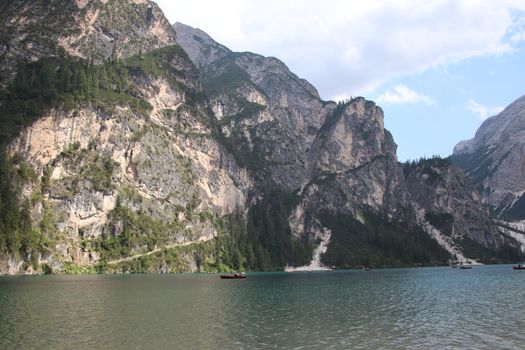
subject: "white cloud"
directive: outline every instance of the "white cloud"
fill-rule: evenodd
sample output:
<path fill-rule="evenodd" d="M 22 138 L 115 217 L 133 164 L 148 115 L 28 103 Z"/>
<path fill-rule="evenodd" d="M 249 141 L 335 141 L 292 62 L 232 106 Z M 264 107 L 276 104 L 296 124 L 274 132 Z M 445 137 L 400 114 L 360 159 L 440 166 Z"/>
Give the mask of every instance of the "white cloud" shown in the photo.
<path fill-rule="evenodd" d="M 388 90 L 379 96 L 378 96 L 376 100 L 378 103 L 393 104 L 421 103 L 428 105 L 434 104 L 435 102 L 432 98 L 428 96 L 413 90 L 402 84 L 394 86 L 393 91 Z"/>
<path fill-rule="evenodd" d="M 525 1 L 519 0 L 486 1 L 472 0 L 432 0 L 422 1 L 400 0 L 371 0 L 364 2 L 341 0 L 318 1 L 314 0 L 290 1 L 268 0 L 226 0 L 222 1 L 202 0 L 157 0 L 171 22 L 179 21 L 204 30 L 218 41 L 236 51 L 250 51 L 282 59 L 298 75 L 307 79 L 317 87 L 323 97 L 359 95 L 368 94 L 385 82 L 395 77 L 421 72 L 428 68 L 460 61 L 466 58 L 484 55 L 499 55 L 511 52 L 518 43 L 525 39 L 525 28 L 523 19 L 516 10 L 525 10 Z"/>
<path fill-rule="evenodd" d="M 518 17 L 513 23 L 511 27 L 509 28 L 508 33 L 509 42 L 510 42 L 515 45 L 521 43 L 519 42 L 525 41 L 525 17 Z"/>
<path fill-rule="evenodd" d="M 482 120 L 482 121 L 486 119 L 490 116 L 492 116 L 500 113 L 500 112 L 505 108 L 500 106 L 492 107 L 487 107 L 480 103 L 472 99 L 471 99 L 467 102 L 466 107 L 466 109 L 476 114 L 477 114 L 478 119 Z"/>

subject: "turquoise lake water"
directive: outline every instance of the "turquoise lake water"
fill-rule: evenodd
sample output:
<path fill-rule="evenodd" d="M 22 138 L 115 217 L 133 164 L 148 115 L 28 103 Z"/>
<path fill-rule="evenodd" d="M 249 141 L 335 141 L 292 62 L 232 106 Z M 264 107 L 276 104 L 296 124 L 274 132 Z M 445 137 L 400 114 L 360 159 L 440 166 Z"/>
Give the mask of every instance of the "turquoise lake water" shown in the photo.
<path fill-rule="evenodd" d="M 221 280 L 218 275 L 196 274 L 160 275 L 121 275 L 0 277 L 0 349 L 464 349 L 525 349 L 525 271 L 513 271 L 510 265 L 476 267 L 471 270 L 441 268 L 397 269 L 300 273 L 251 273 L 246 280 Z"/>

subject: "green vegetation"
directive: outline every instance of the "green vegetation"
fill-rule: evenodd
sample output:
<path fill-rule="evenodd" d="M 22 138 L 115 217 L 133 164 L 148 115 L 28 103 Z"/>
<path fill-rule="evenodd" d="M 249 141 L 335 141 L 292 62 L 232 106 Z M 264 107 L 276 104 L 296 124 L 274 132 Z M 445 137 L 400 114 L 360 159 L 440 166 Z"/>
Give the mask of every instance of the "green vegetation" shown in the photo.
<path fill-rule="evenodd" d="M 170 61 L 180 56 L 187 57 L 186 53 L 177 45 L 162 48 L 143 55 L 138 55 L 122 60 L 113 60 L 97 65 L 84 60 L 73 61 L 67 58 L 59 57 L 43 58 L 35 62 L 20 62 L 15 77 L 6 88 L 0 91 L 0 104 L 3 112 L 0 116 L 0 139 L 2 143 L 7 142 L 17 135 L 22 127 L 30 124 L 40 117 L 51 108 L 61 106 L 70 109 L 83 104 L 90 104 L 95 108 L 111 111 L 117 106 L 127 106 L 139 114 L 147 115 L 151 109 L 149 103 L 140 98 L 130 79 L 130 75 L 136 75 L 143 74 L 166 78 L 176 87 L 184 89 L 189 98 L 198 98 L 198 93 L 190 91 L 177 81 L 184 74 L 170 66 Z"/>
<path fill-rule="evenodd" d="M 518 247 L 513 247 L 508 244 L 503 245 L 500 247 L 491 246 L 487 247 L 468 238 L 463 238 L 459 243 L 466 256 L 472 257 L 480 262 L 487 264 L 511 263 L 525 260 L 525 256 Z"/>
<path fill-rule="evenodd" d="M 291 210 L 297 203 L 298 197 L 294 194 L 287 193 L 275 188 L 266 191 L 264 197 L 249 210 L 247 219 L 240 213 L 231 214 L 221 219 L 215 218 L 207 218 L 214 221 L 219 235 L 214 241 L 215 249 L 213 253 L 208 249 L 201 248 L 194 253 L 195 261 L 199 269 L 205 271 L 243 271 L 247 270 L 256 271 L 280 270 L 286 265 L 304 265 L 310 262 L 313 251 L 311 243 L 306 240 L 298 240 L 292 236 L 288 221 Z"/>
<path fill-rule="evenodd" d="M 187 63 L 191 61 L 184 50 L 178 45 L 172 45 L 163 47 L 144 54 L 135 55 L 124 60 L 122 64 L 126 67 L 128 74 L 137 76 L 144 75 L 167 79 L 170 84 L 175 88 L 184 92 L 186 103 L 190 105 L 199 102 L 203 102 L 204 96 L 200 91 L 190 88 L 182 83 L 187 77 L 187 72 L 175 69 L 174 61 L 181 58 Z M 197 77 L 196 67 L 193 67 L 195 75 Z"/>
<path fill-rule="evenodd" d="M 170 62 L 180 56 L 188 58 L 180 47 L 175 45 L 123 60 L 116 59 L 96 65 L 86 60 L 73 60 L 63 57 L 55 57 L 43 58 L 34 62 L 19 62 L 16 76 L 0 92 L 0 107 L 3 111 L 0 115 L 0 255 L 9 254 L 20 256 L 25 259 L 35 260 L 38 253 L 46 250 L 51 236 L 55 231 L 53 214 L 47 203 L 43 200 L 44 194 L 51 190 L 51 166 L 45 166 L 39 188 L 33 192 L 27 201 L 21 199 L 20 195 L 24 184 L 38 181 L 35 170 L 18 156 L 8 157 L 6 149 L 8 143 L 19 134 L 23 127 L 28 126 L 53 108 L 71 109 L 89 105 L 93 108 L 110 113 L 118 106 L 126 106 L 139 115 L 148 116 L 151 106 L 140 95 L 130 76 L 150 75 L 166 77 L 176 87 L 185 88 L 176 81 L 184 74 L 170 66 Z M 62 151 L 61 157 L 84 164 L 77 177 L 90 180 L 94 189 L 101 191 L 113 190 L 112 175 L 116 164 L 109 157 L 80 149 L 80 143 L 72 143 Z M 74 195 L 79 178 L 70 178 L 71 183 L 62 183 L 62 191 L 57 193 L 66 197 Z M 31 220 L 31 209 L 38 203 L 42 203 L 42 222 L 34 224 Z M 185 89 L 187 99 L 198 99 L 198 93 Z M 158 223 L 145 220 L 146 225 L 159 225 Z M 60 190 L 55 183 L 54 191 Z M 142 220 L 141 213 L 136 220 Z"/>
<path fill-rule="evenodd" d="M 238 108 L 239 112 L 233 115 L 229 115 L 218 121 L 212 126 L 216 135 L 219 140 L 235 158 L 238 164 L 253 171 L 264 169 L 267 165 L 265 154 L 264 144 L 258 135 L 259 132 L 263 132 L 264 125 L 260 128 L 250 128 L 248 132 L 250 133 L 250 140 L 248 140 L 245 134 L 245 127 L 236 123 L 265 109 L 263 105 L 251 102 L 240 96 L 236 90 L 247 85 L 258 91 L 258 87 L 254 85 L 248 73 L 235 63 L 236 53 L 231 53 L 216 62 L 201 75 L 204 94 L 208 96 L 214 96 L 222 94 L 228 95 L 234 105 Z M 233 120 L 234 126 L 231 131 L 229 136 L 225 136 L 222 131 L 222 127 L 231 123 Z"/>
<path fill-rule="evenodd" d="M 171 61 L 180 57 L 181 57 L 190 62 L 190 60 L 185 51 L 178 45 L 170 45 L 152 51 L 145 54 L 141 54 L 130 57 L 124 60 L 124 64 L 128 68 L 130 73 L 139 73 L 141 72 L 155 77 L 164 78 L 168 77 L 172 79 L 173 86 L 178 86 L 179 84 L 175 77 L 181 77 L 182 73 L 175 70 L 171 64 Z"/>
<path fill-rule="evenodd" d="M 63 272 L 67 274 L 76 274 L 74 275 L 83 274 L 92 274 L 97 273 L 97 271 L 96 267 L 92 266 L 80 266 L 75 264 L 71 262 L 65 262 L 64 265 L 64 270 Z"/>
<path fill-rule="evenodd" d="M 236 101 L 241 111 L 231 116 L 227 116 L 217 122 L 222 126 L 229 124 L 232 120 L 235 121 L 241 120 L 245 118 L 255 114 L 265 109 L 265 106 L 260 104 L 251 102 L 247 100 L 239 98 Z"/>
<path fill-rule="evenodd" d="M 364 224 L 348 215 L 334 214 L 324 210 L 320 216 L 321 223 L 332 230 L 331 241 L 328 246 L 327 252 L 323 255 L 322 259 L 325 264 L 345 268 L 349 268 L 361 266 L 386 267 L 398 267 L 420 265 L 443 265 L 448 263 L 449 255 L 441 246 L 426 233 L 419 228 L 400 222 L 389 222 L 387 218 L 368 211 L 364 216 L 365 222 Z"/>
<path fill-rule="evenodd" d="M 266 172 L 268 164 L 265 156 L 267 152 L 264 146 L 265 143 L 257 133 L 257 129 L 253 128 L 249 129 L 251 143 L 253 148 L 250 146 L 250 142 L 244 134 L 241 126 L 235 126 L 231 132 L 229 137 L 224 136 L 222 133 L 219 133 L 219 139 L 228 151 L 233 155 L 239 166 L 244 167 L 252 171 L 257 172 L 259 171 Z"/>
<path fill-rule="evenodd" d="M 63 58 L 44 58 L 32 63 L 20 62 L 16 76 L 4 90 L 0 92 L 0 101 L 3 111 L 1 117 L 0 136 L 2 140 L 6 142 L 16 136 L 22 127 L 30 124 L 40 117 L 51 108 L 61 106 L 68 109 L 89 103 L 94 107 L 111 111 L 118 105 L 127 106 L 138 113 L 146 115 L 151 107 L 147 102 L 137 97 L 128 78 L 129 67 L 120 61 L 114 61 L 99 65 L 95 65 L 83 60 L 73 61 Z"/>
<path fill-rule="evenodd" d="M 109 264 L 103 260 L 96 268 L 100 272 L 104 272 L 111 273 L 115 272 L 122 273 L 145 273 L 168 272 L 174 273 L 190 271 L 192 262 L 196 262 L 197 266 L 200 271 L 216 271 L 215 268 L 209 268 L 205 267 L 213 261 L 215 251 L 213 242 L 201 242 L 201 243 L 185 246 L 181 246 L 163 249 L 148 255 L 144 255 L 132 260 L 123 261 L 115 264 Z"/>
<path fill-rule="evenodd" d="M 313 248 L 308 240 L 297 239 L 292 236 L 288 221 L 291 210 L 297 203 L 298 196 L 274 188 L 265 192 L 265 196 L 249 210 L 247 220 L 241 212 L 219 218 L 210 212 L 199 213 L 200 221 L 211 221 L 217 229 L 217 237 L 213 240 L 185 247 L 175 247 L 159 251 L 133 260 L 120 263 L 116 266 L 112 267 L 106 262 L 130 255 L 131 247 L 146 246 L 150 252 L 154 247 L 163 245 L 168 237 L 168 232 L 182 227 L 176 228 L 167 224 L 120 206 L 113 211 L 110 224 L 101 239 L 87 243 L 103 254 L 103 259 L 98 268 L 101 271 L 146 272 L 159 271 L 161 266 L 168 266 L 172 272 L 189 270 L 188 261 L 193 261 L 199 271 L 261 271 L 280 270 L 286 265 L 298 266 L 308 264 L 312 258 Z M 116 223 L 121 223 L 122 232 L 112 236 Z"/>
<path fill-rule="evenodd" d="M 209 265 L 205 266 L 205 270 L 210 267 L 214 267 L 215 270 L 225 272 L 232 270 L 238 271 L 251 270 L 255 270 L 255 263 L 252 246 L 248 241 L 246 230 L 246 221 L 240 213 L 235 213 L 215 222 L 218 230 L 218 236 L 215 241 L 215 261 L 214 265 Z M 197 255 L 197 262 L 203 261 L 201 255 Z"/>
<path fill-rule="evenodd" d="M 440 174 L 440 170 L 448 169 L 452 164 L 450 157 L 445 158 L 441 158 L 440 156 L 435 155 L 430 158 L 426 158 L 422 157 L 417 160 L 407 161 L 403 164 L 403 169 L 405 177 L 408 177 L 413 171 L 417 170 L 424 174 L 428 175 L 430 181 L 439 181 L 442 179 L 442 175 Z"/>
<path fill-rule="evenodd" d="M 21 200 L 20 193 L 24 184 L 30 181 L 35 181 L 36 176 L 34 171 L 27 163 L 23 162 L 17 157 L 11 159 L 7 157 L 6 152 L 0 152 L 0 256 L 8 253 L 22 256 L 28 258 L 37 252 L 38 238 L 38 232 L 33 227 L 30 212 L 32 204 L 30 200 Z"/>
<path fill-rule="evenodd" d="M 82 178 L 90 180 L 94 189 L 98 191 L 102 191 L 106 192 L 109 190 L 114 189 L 114 185 L 112 179 L 113 172 L 116 165 L 116 162 L 112 160 L 108 155 L 104 155 L 102 156 L 95 156 L 94 161 L 83 171 L 85 172 L 80 174 Z"/>
<path fill-rule="evenodd" d="M 220 272 L 239 271 L 265 271 L 282 269 L 286 265 L 303 265 L 310 262 L 313 250 L 309 242 L 292 238 L 288 222 L 291 209 L 296 203 L 297 197 L 292 194 L 287 194 L 277 189 L 273 189 L 251 209 L 247 221 L 242 213 L 234 213 L 220 219 L 211 213 L 205 212 L 198 213 L 201 221 L 211 221 L 217 229 L 217 238 L 189 246 L 180 246 L 164 249 L 113 265 L 107 262 L 131 255 L 131 247 L 147 247 L 147 251 L 151 251 L 157 246 L 165 245 L 171 231 L 184 229 L 176 226 L 176 222 L 169 224 L 163 223 L 140 213 L 136 213 L 119 205 L 112 213 L 110 223 L 101 238 L 85 243 L 101 253 L 103 258 L 96 268 L 101 272 L 151 272 L 169 269 L 172 272 L 181 272 L 190 270 L 189 261 L 195 262 L 198 271 L 216 271 Z M 123 231 L 113 236 L 117 223 Z M 192 211 L 191 204 L 186 210 Z"/>
<path fill-rule="evenodd" d="M 429 158 L 423 157 L 418 158 L 420 159 L 405 162 L 404 165 L 408 167 L 409 166 L 413 167 L 416 166 L 420 166 L 424 168 L 424 169 L 428 169 L 432 167 L 439 168 L 445 168 L 451 165 L 452 163 L 450 157 L 442 158 L 441 156 L 437 155 L 433 155 L 433 156 Z"/>
<path fill-rule="evenodd" d="M 162 220 L 152 217 L 141 211 L 134 211 L 122 205 L 118 201 L 116 207 L 108 214 L 108 223 L 105 228 L 101 237 L 94 239 L 88 241 L 90 248 L 101 253 L 103 258 L 108 261 L 117 259 L 132 255 L 132 249 L 137 248 L 149 251 L 155 249 L 159 246 L 166 245 L 170 240 L 171 232 L 182 231 L 183 229 L 176 219 L 171 222 L 163 222 Z"/>
<path fill-rule="evenodd" d="M 232 53 L 213 63 L 213 67 L 208 68 L 203 74 L 202 79 L 203 89 L 206 95 L 211 96 L 221 93 L 230 93 L 236 89 L 243 86 L 243 84 L 252 84 L 249 74 L 246 72 L 235 63 L 236 53 Z M 209 72 L 217 72 L 221 72 L 218 74 L 209 74 Z"/>
<path fill-rule="evenodd" d="M 247 226 L 247 238 L 250 250 L 247 251 L 245 256 L 251 256 L 253 251 L 254 257 L 254 263 L 250 267 L 257 270 L 277 270 L 286 265 L 298 266 L 308 264 L 312 258 L 313 248 L 311 244 L 307 239 L 299 240 L 293 237 L 289 225 L 288 219 L 294 206 L 298 204 L 299 197 L 294 193 L 288 193 L 276 188 L 265 191 L 264 198 L 251 207 L 248 213 Z"/>
<path fill-rule="evenodd" d="M 113 160 L 109 154 L 100 153 L 95 150 L 81 149 L 79 143 L 73 143 L 64 148 L 60 155 L 62 163 L 72 175 L 64 178 L 60 181 L 51 183 L 50 179 L 51 167 L 45 168 L 42 180 L 42 189 L 51 193 L 56 198 L 70 199 L 82 190 L 86 186 L 97 191 L 107 193 L 111 192 L 115 187 L 113 180 L 113 172 L 118 163 Z"/>

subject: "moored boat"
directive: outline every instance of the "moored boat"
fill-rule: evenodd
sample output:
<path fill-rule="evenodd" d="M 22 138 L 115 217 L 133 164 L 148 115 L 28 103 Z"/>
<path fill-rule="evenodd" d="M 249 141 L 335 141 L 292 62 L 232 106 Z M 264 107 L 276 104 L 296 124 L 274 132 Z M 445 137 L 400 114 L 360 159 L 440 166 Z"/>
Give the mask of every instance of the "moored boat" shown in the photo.
<path fill-rule="evenodd" d="M 471 264 L 470 260 L 464 259 L 466 260 L 461 260 L 457 266 L 460 268 L 458 269 L 472 269 L 472 266 L 469 265 Z"/>
<path fill-rule="evenodd" d="M 245 279 L 246 277 L 246 273 L 244 272 L 240 273 L 236 273 L 225 275 L 220 275 L 220 278 L 223 279 Z"/>
<path fill-rule="evenodd" d="M 472 267 L 470 266 L 463 265 L 459 265 L 459 269 L 472 269 Z"/>

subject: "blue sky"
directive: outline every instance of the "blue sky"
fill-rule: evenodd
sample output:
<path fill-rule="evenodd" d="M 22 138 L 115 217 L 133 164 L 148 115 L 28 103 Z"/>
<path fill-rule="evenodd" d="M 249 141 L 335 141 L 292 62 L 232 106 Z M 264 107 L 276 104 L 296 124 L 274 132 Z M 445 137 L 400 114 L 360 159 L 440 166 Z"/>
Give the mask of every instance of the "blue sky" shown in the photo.
<path fill-rule="evenodd" d="M 452 154 L 453 146 L 459 141 L 472 138 L 477 129 L 486 118 L 496 114 L 513 101 L 525 94 L 525 51 L 523 46 L 516 48 L 514 52 L 499 56 L 485 56 L 466 59 L 443 67 L 432 68 L 420 73 L 395 78 L 383 84 L 368 97 L 379 102 L 385 113 L 385 125 L 392 133 L 398 145 L 398 156 L 400 160 L 415 159 L 422 156 L 440 155 L 445 156 Z M 398 86 L 409 87 L 420 94 L 428 97 L 430 101 L 422 101 L 411 103 L 391 103 L 380 100 L 387 90 L 394 96 Z"/>
<path fill-rule="evenodd" d="M 295 74 L 310 81 L 318 90 L 323 99 L 339 100 L 353 96 L 364 96 L 377 102 L 385 111 L 385 125 L 391 131 L 398 146 L 398 156 L 401 161 L 434 155 L 449 156 L 457 142 L 472 137 L 483 120 L 497 113 L 515 99 L 525 94 L 525 0 L 425 0 L 370 0 L 364 1 L 342 0 L 226 0 L 222 1 L 200 0 L 159 0 L 158 4 L 172 23 L 178 21 L 202 29 L 219 42 L 236 51 L 249 51 L 278 58 L 285 62 Z"/>

